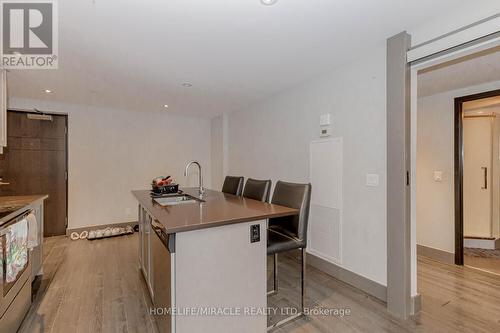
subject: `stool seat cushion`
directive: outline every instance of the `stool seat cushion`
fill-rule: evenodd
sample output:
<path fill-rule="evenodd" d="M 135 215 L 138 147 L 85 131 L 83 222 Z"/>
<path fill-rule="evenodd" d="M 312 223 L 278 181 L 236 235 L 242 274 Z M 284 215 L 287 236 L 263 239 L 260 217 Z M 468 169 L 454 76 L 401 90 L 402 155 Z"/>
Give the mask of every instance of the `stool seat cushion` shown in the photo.
<path fill-rule="evenodd" d="M 270 255 L 277 253 L 283 252 L 296 249 L 301 248 L 306 246 L 306 242 L 303 241 L 286 232 L 285 230 L 281 230 L 278 228 L 269 228 L 267 235 L 267 254 Z"/>

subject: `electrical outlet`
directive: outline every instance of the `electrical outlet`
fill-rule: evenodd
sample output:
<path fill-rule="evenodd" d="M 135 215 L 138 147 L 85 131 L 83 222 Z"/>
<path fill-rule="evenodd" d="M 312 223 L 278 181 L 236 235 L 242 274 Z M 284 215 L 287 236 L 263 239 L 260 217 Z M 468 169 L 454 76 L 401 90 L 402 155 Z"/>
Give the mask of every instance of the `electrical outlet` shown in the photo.
<path fill-rule="evenodd" d="M 260 242 L 260 225 L 258 224 L 254 225 L 251 225 L 250 228 L 250 241 L 251 243 Z"/>
<path fill-rule="evenodd" d="M 373 187 L 378 187 L 379 185 L 379 175 L 377 174 L 366 174 L 366 186 Z"/>

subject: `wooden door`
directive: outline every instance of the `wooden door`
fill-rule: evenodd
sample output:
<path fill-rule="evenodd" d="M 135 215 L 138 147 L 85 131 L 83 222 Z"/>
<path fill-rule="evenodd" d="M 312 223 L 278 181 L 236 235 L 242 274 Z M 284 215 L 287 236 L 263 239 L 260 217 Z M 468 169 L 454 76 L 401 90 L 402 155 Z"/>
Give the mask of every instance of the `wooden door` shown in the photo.
<path fill-rule="evenodd" d="M 9 111 L 7 117 L 7 146 L 4 150 L 4 154 L 0 155 L 0 175 L 4 182 L 11 184 L 0 186 L 0 195 L 15 195 L 48 194 L 49 198 L 45 200 L 44 211 L 44 236 L 65 235 L 67 223 L 67 115 L 51 115 L 50 120 L 33 119 L 32 114 L 23 112 Z"/>
<path fill-rule="evenodd" d="M 463 180 L 464 184 L 463 191 L 464 235 L 478 237 L 491 237 L 492 205 L 492 131 L 492 117 L 479 116 L 464 117 L 463 126 L 464 162 Z"/>

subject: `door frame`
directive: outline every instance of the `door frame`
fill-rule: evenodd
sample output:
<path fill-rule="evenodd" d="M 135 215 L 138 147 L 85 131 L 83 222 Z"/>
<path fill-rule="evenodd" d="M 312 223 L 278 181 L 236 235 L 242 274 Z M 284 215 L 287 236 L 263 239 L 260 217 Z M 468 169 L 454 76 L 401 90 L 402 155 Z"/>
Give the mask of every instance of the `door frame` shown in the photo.
<path fill-rule="evenodd" d="M 500 45 L 500 33 L 496 24 L 492 30 L 491 25 L 498 19 L 499 15 L 494 15 L 419 44 L 411 47 L 405 51 L 406 68 L 402 68 L 399 62 L 393 62 L 387 61 L 387 131 L 387 160 L 388 164 L 387 177 L 387 199 L 388 203 L 402 193 L 409 182 L 410 192 L 399 209 L 387 207 L 387 309 L 396 316 L 405 319 L 410 315 L 419 312 L 422 302 L 417 290 L 417 247 L 416 226 L 417 222 L 416 205 L 417 105 L 417 78 L 419 70 L 491 48 Z M 399 125 L 400 137 L 405 136 L 409 130 L 411 136 L 410 145 L 391 146 L 389 142 L 392 132 L 399 130 L 393 125 Z M 410 165 L 396 170 L 388 170 L 392 156 L 404 156 L 410 154 Z M 400 122 L 401 115 L 396 112 L 389 112 L 390 107 L 399 108 L 399 113 L 406 113 L 408 98 L 410 102 L 410 128 Z M 400 46 L 394 46 L 394 52 L 408 47 L 402 40 L 411 36 L 403 32 L 390 38 L 396 38 L 400 34 Z M 408 84 L 406 71 L 410 72 L 410 79 Z M 400 70 L 392 76 L 388 72 Z M 410 247 L 406 245 L 409 236 Z M 408 215 L 406 215 L 408 205 L 410 206 Z M 394 100 L 390 99 L 389 95 L 394 96 Z M 396 280 L 393 276 L 403 281 Z"/>
<path fill-rule="evenodd" d="M 6 112 L 12 112 L 30 114 L 40 114 L 54 116 L 63 116 L 65 120 L 65 181 L 66 201 L 65 223 L 66 231 L 67 235 L 68 223 L 69 201 L 69 129 L 68 127 L 69 119 L 68 113 L 60 112 L 50 112 L 40 111 L 36 109 L 26 109 L 8 108 Z"/>
<path fill-rule="evenodd" d="M 411 165 L 411 77 L 410 66 L 407 62 L 407 53 L 411 45 L 411 37 L 406 31 L 387 39 L 387 66 L 386 81 L 387 121 L 386 125 L 387 137 L 387 195 L 386 199 L 387 219 L 387 308 L 390 313 L 400 318 L 407 319 L 413 312 L 411 296 L 411 191 L 410 183 Z"/>
<path fill-rule="evenodd" d="M 463 244 L 464 234 L 463 207 L 463 169 L 464 161 L 463 138 L 463 118 L 464 114 L 463 107 L 463 103 L 480 99 L 500 96 L 500 89 L 495 90 L 454 98 L 454 156 L 455 204 L 455 265 L 464 265 L 464 248 Z"/>

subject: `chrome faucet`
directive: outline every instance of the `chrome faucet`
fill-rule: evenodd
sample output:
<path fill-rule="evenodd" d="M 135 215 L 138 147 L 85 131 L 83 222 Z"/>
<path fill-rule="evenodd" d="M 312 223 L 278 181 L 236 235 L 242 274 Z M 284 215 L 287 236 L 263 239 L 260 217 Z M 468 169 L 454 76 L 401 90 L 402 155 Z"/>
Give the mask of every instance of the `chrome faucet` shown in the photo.
<path fill-rule="evenodd" d="M 186 165 L 184 173 L 184 176 L 187 177 L 189 167 L 193 164 L 197 165 L 199 170 L 199 193 L 200 197 L 203 196 L 204 192 L 203 183 L 202 172 L 202 168 L 199 162 L 195 161 L 191 161 Z"/>

